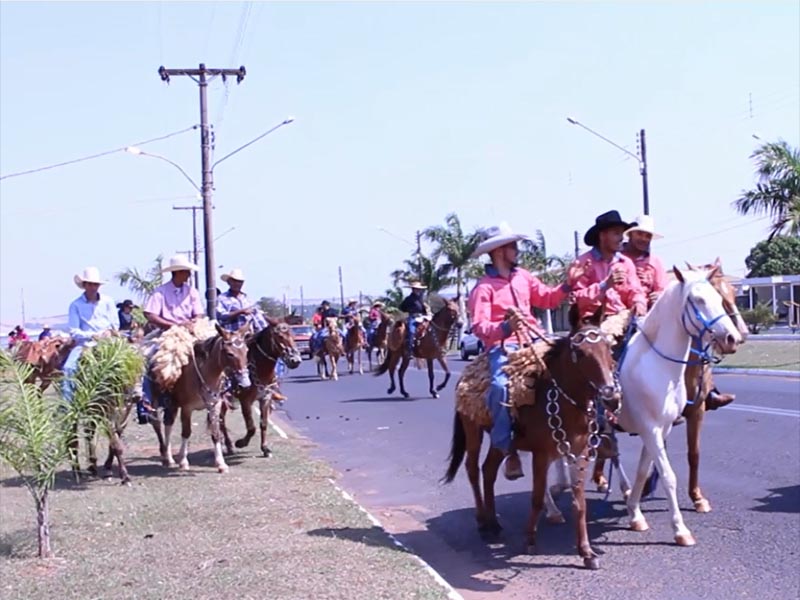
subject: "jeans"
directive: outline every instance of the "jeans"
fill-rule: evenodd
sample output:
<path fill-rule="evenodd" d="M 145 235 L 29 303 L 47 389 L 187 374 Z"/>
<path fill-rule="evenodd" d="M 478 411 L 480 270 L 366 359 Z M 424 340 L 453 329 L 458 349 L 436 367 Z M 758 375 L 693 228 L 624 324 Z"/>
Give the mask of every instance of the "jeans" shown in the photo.
<path fill-rule="evenodd" d="M 74 391 L 74 387 L 73 378 L 77 370 L 78 362 L 84 350 L 84 346 L 77 346 L 72 349 L 67 359 L 62 368 L 64 375 L 62 382 L 62 397 L 69 402 L 72 402 Z"/>
<path fill-rule="evenodd" d="M 512 421 L 509 407 L 502 405 L 508 402 L 507 393 L 508 376 L 502 371 L 502 367 L 508 363 L 508 358 L 499 344 L 488 351 L 489 364 L 491 380 L 486 400 L 493 424 L 490 433 L 491 445 L 506 453 L 510 452 L 512 439 Z M 506 350 L 515 350 L 517 346 L 506 344 Z"/>
<path fill-rule="evenodd" d="M 409 317 L 407 320 L 407 347 L 409 352 L 413 355 L 414 341 L 416 335 L 417 323 L 414 317 Z"/>

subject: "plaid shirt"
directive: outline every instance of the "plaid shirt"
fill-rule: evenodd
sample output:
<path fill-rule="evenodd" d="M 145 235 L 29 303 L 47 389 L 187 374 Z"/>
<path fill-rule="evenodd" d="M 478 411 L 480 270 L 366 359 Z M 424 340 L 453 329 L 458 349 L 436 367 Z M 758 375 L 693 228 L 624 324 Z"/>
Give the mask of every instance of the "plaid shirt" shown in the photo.
<path fill-rule="evenodd" d="M 267 325 L 266 321 L 258 308 L 253 314 L 241 314 L 235 317 L 230 317 L 230 313 L 240 310 L 249 308 L 253 306 L 244 292 L 240 292 L 237 296 L 233 296 L 229 291 L 221 294 L 217 299 L 216 317 L 221 326 L 228 331 L 236 331 L 247 323 L 252 321 L 254 333 L 261 330 Z"/>

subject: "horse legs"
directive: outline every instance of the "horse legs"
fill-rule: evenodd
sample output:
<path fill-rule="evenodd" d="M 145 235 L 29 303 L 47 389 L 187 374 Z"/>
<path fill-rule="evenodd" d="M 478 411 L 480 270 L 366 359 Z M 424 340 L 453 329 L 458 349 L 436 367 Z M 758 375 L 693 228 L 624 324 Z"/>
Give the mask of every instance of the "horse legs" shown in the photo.
<path fill-rule="evenodd" d="M 189 440 L 191 435 L 191 412 L 188 408 L 181 407 L 180 411 L 181 423 L 181 444 L 178 456 L 178 463 L 181 470 L 189 470 L 188 453 Z M 169 435 L 169 425 L 167 428 L 167 437 Z M 166 442 L 169 446 L 169 441 Z"/>
<path fill-rule="evenodd" d="M 603 493 L 608 492 L 609 484 L 604 474 L 606 459 L 598 457 L 595 462 L 592 474 L 592 480 L 595 484 L 598 492 Z"/>
<path fill-rule="evenodd" d="M 363 375 L 362 356 L 362 350 L 360 345 L 359 347 L 357 356 L 358 364 L 358 368 L 359 374 Z"/>
<path fill-rule="evenodd" d="M 544 497 L 546 518 L 547 522 L 551 524 L 561 524 L 565 523 L 564 517 L 554 500 L 553 495 L 557 496 L 572 486 L 568 469 L 563 459 L 559 459 L 551 462 L 551 468 L 555 470 L 556 483 L 546 488 Z"/>
<path fill-rule="evenodd" d="M 671 511 L 674 538 L 677 544 L 683 546 L 690 546 L 695 545 L 696 541 L 684 522 L 677 499 L 677 480 L 668 458 L 664 441 L 664 433 L 660 430 L 653 432 L 645 432 L 642 436 L 643 441 L 648 448 L 650 455 L 654 457 L 656 467 L 663 481 Z M 639 477 L 637 473 L 637 485 Z"/>
<path fill-rule="evenodd" d="M 88 471 L 93 476 L 98 476 L 96 442 L 96 427 L 92 425 L 88 424 L 84 429 L 84 435 L 88 450 L 89 460 L 89 466 Z"/>
<path fill-rule="evenodd" d="M 434 388 L 434 382 L 433 359 L 426 359 L 428 373 L 429 385 L 429 392 L 433 398 L 438 398 L 439 396 L 437 392 Z"/>
<path fill-rule="evenodd" d="M 410 354 L 402 353 L 402 361 L 398 372 L 398 376 L 399 384 L 401 395 L 405 398 L 409 398 L 409 395 L 404 386 L 404 375 L 409 365 L 411 358 Z"/>
<path fill-rule="evenodd" d="M 616 468 L 619 474 L 619 486 L 624 499 L 628 500 L 632 489 L 630 481 L 617 455 L 611 458 L 612 468 Z"/>
<path fill-rule="evenodd" d="M 270 416 L 272 411 L 271 398 L 265 397 L 260 400 L 260 428 L 261 450 L 264 457 L 270 457 L 272 453 L 270 449 L 267 445 L 267 436 Z"/>
<path fill-rule="evenodd" d="M 332 354 L 328 354 L 330 359 L 331 367 L 331 379 L 335 381 L 338 380 L 338 357 Z"/>
<path fill-rule="evenodd" d="M 244 398 L 240 398 L 240 402 L 242 414 L 246 428 L 245 436 L 235 441 L 235 448 L 243 448 L 249 445 L 250 441 L 255 434 L 255 426 L 253 416 L 253 399 L 248 396 Z"/>
<path fill-rule="evenodd" d="M 533 476 L 532 503 L 526 534 L 526 550 L 528 554 L 536 554 L 536 537 L 539 518 L 545 505 L 545 498 L 547 490 L 547 475 L 550 459 L 546 452 L 534 452 L 532 463 Z"/>
<path fill-rule="evenodd" d="M 220 411 L 219 422 L 219 428 L 225 447 L 225 452 L 230 455 L 234 453 L 234 448 L 228 432 L 225 418 L 228 411 L 227 405 L 223 400 Z"/>
<path fill-rule="evenodd" d="M 113 429 L 109 437 L 109 460 L 106 461 L 106 468 L 110 470 L 111 463 L 113 462 L 113 456 L 116 456 L 119 469 L 120 481 L 122 485 L 130 485 L 130 478 L 124 460 L 124 445 L 122 439 L 122 431 L 114 423 Z"/>
<path fill-rule="evenodd" d="M 219 473 L 224 473 L 228 472 L 229 468 L 225 461 L 223 451 L 223 447 L 220 422 L 221 401 L 217 401 L 214 405 L 210 406 L 207 411 L 207 420 L 214 449 L 215 465 Z"/>
<path fill-rule="evenodd" d="M 478 524 L 479 530 L 483 529 L 486 521 L 485 508 L 480 486 L 480 473 L 479 462 L 482 438 L 483 433 L 480 427 L 469 419 L 459 414 L 459 418 L 464 429 L 466 454 L 465 459 L 465 467 L 470 485 L 473 493 L 476 511 L 476 520 Z"/>
<path fill-rule="evenodd" d="M 648 451 L 647 447 L 643 444 L 637 469 L 636 478 L 631 493 L 626 502 L 629 515 L 631 519 L 630 528 L 634 531 L 645 531 L 649 529 L 649 526 L 641 511 L 640 504 L 642 494 L 646 481 L 650 474 L 653 463 Z"/>
<path fill-rule="evenodd" d="M 709 502 L 703 495 L 699 483 L 700 441 L 700 434 L 702 427 L 705 411 L 703 406 L 693 406 L 691 411 L 686 415 L 687 423 L 687 439 L 689 471 L 689 494 L 694 506 L 696 512 L 701 513 L 706 513 L 711 511 L 711 506 Z"/>
<path fill-rule="evenodd" d="M 573 508 L 575 516 L 578 553 L 583 558 L 584 566 L 589 569 L 594 570 L 599 569 L 599 561 L 590 544 L 587 528 L 585 492 L 584 486 L 585 478 L 585 472 L 588 462 L 586 458 L 580 457 L 576 463 L 571 467 L 573 500 Z"/>
<path fill-rule="evenodd" d="M 496 534 L 500 532 L 502 528 L 497 518 L 496 512 L 494 487 L 500 465 L 503 459 L 503 455 L 501 451 L 496 448 L 490 448 L 483 463 L 482 470 L 483 479 L 484 513 L 484 520 L 479 528 L 481 532 Z"/>
<path fill-rule="evenodd" d="M 397 364 L 401 355 L 400 351 L 389 351 L 389 361 L 388 370 L 390 381 L 390 386 L 387 390 L 387 394 L 393 394 L 396 388 L 395 381 L 395 371 L 397 367 Z"/>
<path fill-rule="evenodd" d="M 446 386 L 449 381 L 451 374 L 447 365 L 444 355 L 437 356 L 437 358 L 445 373 L 444 379 L 440 385 L 435 389 L 438 391 L 442 391 Z M 429 369 L 431 368 L 429 361 Z"/>

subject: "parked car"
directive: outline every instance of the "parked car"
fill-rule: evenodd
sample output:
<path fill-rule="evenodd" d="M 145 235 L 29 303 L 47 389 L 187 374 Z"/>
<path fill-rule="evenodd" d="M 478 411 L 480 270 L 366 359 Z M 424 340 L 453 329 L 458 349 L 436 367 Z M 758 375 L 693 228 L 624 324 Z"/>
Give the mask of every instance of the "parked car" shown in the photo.
<path fill-rule="evenodd" d="M 472 356 L 476 356 L 483 352 L 484 348 L 483 343 L 472 333 L 470 329 L 467 329 L 462 335 L 459 344 L 460 355 L 462 360 L 468 360 Z"/>
<path fill-rule="evenodd" d="M 310 359 L 312 355 L 310 340 L 313 333 L 313 328 L 309 325 L 289 325 L 294 339 L 301 356 Z"/>

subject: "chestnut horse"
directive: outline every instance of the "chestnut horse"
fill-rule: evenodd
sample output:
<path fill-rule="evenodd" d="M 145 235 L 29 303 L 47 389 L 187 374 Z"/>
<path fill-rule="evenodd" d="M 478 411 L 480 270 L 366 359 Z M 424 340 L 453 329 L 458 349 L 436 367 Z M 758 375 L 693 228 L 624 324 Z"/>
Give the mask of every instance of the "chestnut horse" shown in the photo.
<path fill-rule="evenodd" d="M 26 383 L 35 383 L 38 378 L 40 390 L 44 392 L 59 374 L 68 356 L 77 343 L 73 337 L 64 338 L 59 336 L 37 341 L 26 340 L 16 345 L 13 353 L 16 360 L 32 365 L 33 370 Z"/>
<path fill-rule="evenodd" d="M 361 318 L 354 314 L 350 328 L 347 330 L 344 341 L 344 351 L 348 367 L 348 372 L 353 375 L 357 353 L 358 368 L 359 374 L 363 374 L 363 369 L 361 359 L 361 352 L 364 347 L 366 342 L 364 334 L 361 327 Z"/>
<path fill-rule="evenodd" d="M 373 371 L 372 362 L 372 352 L 374 348 L 377 351 L 376 358 L 379 365 L 386 359 L 388 333 L 393 321 L 391 317 L 381 311 L 380 321 L 371 340 L 368 337 L 368 342 L 367 351 L 369 363 L 369 370 Z"/>
<path fill-rule="evenodd" d="M 164 412 L 165 431 L 162 435 L 160 420 L 151 420 L 159 442 L 162 464 L 169 467 L 175 466 L 170 441 L 172 428 L 179 409 L 181 418 L 181 445 L 177 462 L 182 470 L 188 470 L 189 464 L 187 456 L 192 423 L 191 418 L 192 412 L 205 408 L 208 414 L 207 421 L 214 447 L 215 463 L 220 474 L 229 471 L 223 456 L 220 426 L 220 416 L 222 401 L 221 386 L 225 369 L 233 373 L 239 385 L 245 388 L 250 386 L 247 340 L 252 326 L 248 323 L 235 332 L 226 331 L 216 324 L 218 335 L 194 344 L 191 360 L 184 366 L 181 374 L 170 394 L 171 400 Z"/>
<path fill-rule="evenodd" d="M 334 380 L 338 380 L 338 374 L 337 365 L 338 361 L 344 353 L 344 349 L 342 343 L 342 338 L 338 328 L 337 319 L 334 317 L 328 317 L 325 321 L 325 326 L 328 330 L 328 335 L 323 338 L 322 347 L 317 353 L 317 369 L 319 377 L 324 380 L 328 378 L 328 370 L 325 361 L 326 354 L 329 358 L 331 367 L 330 378 Z"/>
<path fill-rule="evenodd" d="M 445 304 L 433 317 L 430 321 L 422 332 L 418 329 L 417 338 L 414 342 L 414 358 L 426 360 L 429 380 L 429 392 L 433 398 L 438 398 L 438 392 L 445 388 L 451 375 L 446 362 L 447 342 L 451 329 L 458 319 L 458 298 L 446 299 Z M 386 393 L 391 394 L 396 390 L 394 376 L 399 361 L 400 366 L 398 375 L 400 390 L 403 397 L 410 398 L 404 386 L 404 375 L 408 367 L 411 357 L 406 340 L 406 322 L 396 321 L 389 335 L 387 357 L 376 372 L 377 377 L 389 371 L 390 386 Z M 439 386 L 434 387 L 433 362 L 437 359 L 445 372 L 445 378 Z"/>
<path fill-rule="evenodd" d="M 533 453 L 533 480 L 532 509 L 527 527 L 527 548 L 529 553 L 535 553 L 538 521 L 544 507 L 555 507 L 547 489 L 547 475 L 549 464 L 558 459 L 570 463 L 578 552 L 587 568 L 595 569 L 599 567 L 598 559 L 591 547 L 587 531 L 584 487 L 585 471 L 589 462 L 595 458 L 598 444 L 598 411 L 618 411 L 620 394 L 614 378 L 614 363 L 608 338 L 598 327 L 597 323 L 585 325 L 570 337 L 557 340 L 545 356 L 546 374 L 537 381 L 534 390 L 535 404 L 519 406 L 515 427 L 514 448 Z M 496 514 L 494 488 L 497 473 L 503 458 L 502 452 L 494 447 L 490 449 L 483 463 L 483 495 L 481 491 L 479 462 L 482 437 L 489 429 L 479 426 L 473 418 L 457 411 L 455 415 L 449 466 L 443 480 L 452 483 L 466 452 L 466 469 L 474 497 L 479 531 L 494 534 L 501 530 Z M 564 522 L 556 508 L 556 514 L 547 516 L 549 521 Z"/>
<path fill-rule="evenodd" d="M 251 385 L 246 388 L 237 387 L 235 393 L 240 402 L 242 413 L 246 428 L 246 435 L 235 442 L 235 448 L 245 448 L 255 434 L 255 426 L 253 416 L 253 403 L 258 402 L 260 414 L 261 450 L 266 458 L 272 453 L 266 442 L 269 420 L 273 407 L 273 392 L 276 386 L 276 366 L 279 359 L 290 369 L 295 369 L 301 364 L 302 359 L 288 325 L 268 318 L 269 325 L 248 341 L 248 356 Z M 225 417 L 228 410 L 227 405 L 223 402 L 220 424 L 227 452 L 232 455 L 234 446 L 229 436 L 225 421 Z"/>

